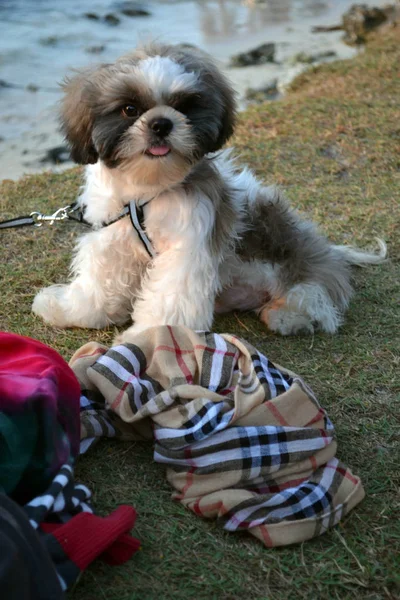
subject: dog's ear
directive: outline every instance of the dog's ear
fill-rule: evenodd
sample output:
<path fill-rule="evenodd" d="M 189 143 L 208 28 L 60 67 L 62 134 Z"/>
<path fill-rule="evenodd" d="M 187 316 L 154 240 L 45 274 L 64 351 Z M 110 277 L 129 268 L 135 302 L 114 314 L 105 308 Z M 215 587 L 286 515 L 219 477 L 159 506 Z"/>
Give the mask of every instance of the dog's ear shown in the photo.
<path fill-rule="evenodd" d="M 214 152 L 220 149 L 228 140 L 233 135 L 236 117 L 236 102 L 235 93 L 227 78 L 221 72 L 211 57 L 205 52 L 196 47 L 189 44 L 179 44 L 174 47 L 166 46 L 163 51 L 164 55 L 169 56 L 184 66 L 187 72 L 193 72 L 198 73 L 208 92 L 210 105 L 220 113 L 220 121 L 218 129 L 218 134 L 215 140 L 211 141 L 207 148 L 207 152 Z"/>
<path fill-rule="evenodd" d="M 64 96 L 61 108 L 61 122 L 62 130 L 70 147 L 71 155 L 74 161 L 80 164 L 96 163 L 98 159 L 98 155 L 92 142 L 93 118 L 90 100 L 90 96 L 91 76 L 94 70 L 88 69 L 77 71 L 74 76 L 66 78 L 62 85 L 64 92 Z"/>
<path fill-rule="evenodd" d="M 235 94 L 231 86 L 224 76 L 218 73 L 219 82 L 218 83 L 223 106 L 223 110 L 221 120 L 221 125 L 219 135 L 214 148 L 213 151 L 219 150 L 229 139 L 233 135 L 236 118 L 236 107 Z"/>
<path fill-rule="evenodd" d="M 218 137 L 208 151 L 214 152 L 220 149 L 228 140 L 233 135 L 236 118 L 236 107 L 235 92 L 227 79 L 214 64 L 208 66 L 206 73 L 204 77 L 210 90 L 213 90 L 214 102 L 220 104 L 221 113 Z"/>

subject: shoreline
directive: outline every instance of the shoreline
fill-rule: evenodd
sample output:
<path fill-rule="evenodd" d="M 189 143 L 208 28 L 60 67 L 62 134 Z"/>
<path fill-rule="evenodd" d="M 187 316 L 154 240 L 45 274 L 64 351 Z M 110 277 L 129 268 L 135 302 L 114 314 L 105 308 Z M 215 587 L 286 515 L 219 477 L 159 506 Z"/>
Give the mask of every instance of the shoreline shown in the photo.
<path fill-rule="evenodd" d="M 334 4 L 321 15 L 303 17 L 299 22 L 295 20 L 278 21 L 274 24 L 254 21 L 256 12 L 249 12 L 247 16 L 252 15 L 253 22 L 240 21 L 236 13 L 236 21 L 221 8 L 219 13 L 202 7 L 201 18 L 191 29 L 195 35 L 193 42 L 213 55 L 237 92 L 239 110 L 244 110 L 250 105 L 265 100 L 273 103 L 285 94 L 286 89 L 296 77 L 311 67 L 328 62 L 353 58 L 360 50 L 347 45 L 341 40 L 342 32 L 311 34 L 313 25 L 332 25 L 331 19 L 340 19 L 339 5 Z M 0 124 L 5 134 L 0 140 L 0 180 L 7 179 L 16 180 L 25 174 L 45 172 L 61 172 L 75 165 L 72 161 L 55 163 L 54 155 L 62 156 L 65 142 L 58 129 L 57 108 L 60 92 L 50 84 L 55 80 L 54 69 L 47 74 L 47 80 L 43 80 L 43 65 L 37 73 L 37 82 L 24 86 L 22 76 L 33 76 L 26 73 L 27 64 L 22 62 L 20 72 L 16 71 L 15 83 L 9 66 L 5 70 L 6 81 L 0 82 L 1 106 Z M 98 35 L 90 41 L 107 41 L 107 50 L 94 59 L 76 49 L 68 58 L 67 64 L 78 65 L 103 62 L 123 53 L 119 48 L 123 45 L 128 26 L 126 21 L 113 30 L 120 37 L 118 49 L 112 45 L 116 37 L 95 24 L 91 35 Z M 263 43 L 271 43 L 276 48 L 273 62 L 255 66 L 229 67 L 230 58 L 238 52 L 246 52 Z M 65 52 L 61 53 L 56 41 L 54 46 L 50 45 L 42 56 L 42 60 L 53 57 L 55 66 L 62 55 L 65 64 Z M 182 21 L 171 35 L 183 42 L 189 37 Z M 161 1 L 155 7 L 166 18 L 171 18 L 172 10 L 168 11 Z M 58 81 L 67 72 L 61 60 Z M 85 31 L 89 24 L 81 19 L 78 24 Z M 343 11 L 351 2 L 341 0 L 340 6 Z M 138 24 L 137 39 L 145 40 L 145 34 L 140 38 L 141 28 Z M 369 4 L 381 3 L 385 0 L 367 0 Z M 167 43 L 171 41 L 165 34 L 159 39 Z M 251 89 L 252 101 L 245 100 Z M 19 120 L 19 110 L 26 118 Z M 192 6 L 187 2 L 182 2 L 182 6 Z M 295 59 L 302 55 L 304 62 Z M 8 87 L 8 80 L 16 85 Z M 238 10 L 239 4 L 231 4 Z M 156 22 L 156 10 L 152 23 Z M 210 22 L 210 16 L 218 19 Z"/>
<path fill-rule="evenodd" d="M 13 139 L 4 140 L 0 141 L 0 182 L 5 179 L 16 180 L 25 175 L 44 172 L 59 173 L 76 165 L 70 160 L 57 164 L 53 164 L 46 159 L 46 154 L 54 149 L 65 146 L 64 138 L 58 129 L 57 109 L 59 104 L 56 104 L 41 114 L 30 130 Z M 222 64 L 222 68 L 231 80 L 238 94 L 238 106 L 240 113 L 256 102 L 246 100 L 246 94 L 249 89 L 263 93 L 263 88 L 270 86 L 276 90 L 278 97 L 266 101 L 277 102 L 285 95 L 287 89 L 297 76 L 315 66 L 336 60 L 344 60 L 352 58 L 358 51 L 351 48 L 342 52 L 346 58 L 335 57 L 316 61 L 311 64 L 302 63 L 288 64 L 283 70 L 281 65 L 275 65 L 271 64 L 238 68 L 230 68 Z"/>

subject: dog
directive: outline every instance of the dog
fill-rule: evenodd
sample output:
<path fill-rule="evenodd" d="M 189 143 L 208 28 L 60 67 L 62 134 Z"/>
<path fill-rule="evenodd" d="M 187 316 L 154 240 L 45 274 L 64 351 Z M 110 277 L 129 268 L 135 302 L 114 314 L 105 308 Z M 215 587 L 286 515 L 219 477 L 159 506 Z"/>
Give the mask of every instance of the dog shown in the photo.
<path fill-rule="evenodd" d="M 233 133 L 236 113 L 234 92 L 225 77 L 206 53 L 186 45 L 149 45 L 124 56 L 113 63 L 78 71 L 63 83 L 64 97 L 61 108 L 62 127 L 74 161 L 86 165 L 85 180 L 78 202 L 92 230 L 79 239 L 71 267 L 71 283 L 44 288 L 34 298 L 33 311 L 51 325 L 58 327 L 103 328 L 110 325 L 123 325 L 132 317 L 133 324 L 117 341 L 155 325 L 182 325 L 195 330 L 210 330 L 215 312 L 255 311 L 271 331 L 286 335 L 312 332 L 316 329 L 333 334 L 341 324 L 352 294 L 350 265 L 378 264 L 386 258 L 386 246 L 380 239 L 378 254 L 332 244 L 318 232 L 314 224 L 302 219 L 275 187 L 264 187 L 247 168 L 241 168 L 232 156 L 232 150 L 220 150 Z M 142 227 L 132 226 L 138 219 L 123 212 L 128 205 L 138 209 L 143 217 Z"/>

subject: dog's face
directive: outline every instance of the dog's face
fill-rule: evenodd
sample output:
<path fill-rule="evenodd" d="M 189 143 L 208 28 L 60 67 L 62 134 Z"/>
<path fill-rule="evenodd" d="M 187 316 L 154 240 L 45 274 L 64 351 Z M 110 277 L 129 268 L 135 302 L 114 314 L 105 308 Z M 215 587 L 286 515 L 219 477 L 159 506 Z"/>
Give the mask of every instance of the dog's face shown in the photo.
<path fill-rule="evenodd" d="M 73 159 L 80 164 L 95 163 L 99 158 L 110 168 L 128 169 L 134 172 L 136 179 L 144 183 L 160 183 L 182 179 L 196 161 L 208 153 L 218 150 L 233 133 L 235 110 L 234 96 L 231 87 L 216 67 L 208 55 L 194 48 L 185 46 L 160 46 L 142 49 L 121 58 L 115 63 L 80 72 L 64 84 L 65 95 L 62 110 L 62 123 L 64 132 L 70 145 Z"/>

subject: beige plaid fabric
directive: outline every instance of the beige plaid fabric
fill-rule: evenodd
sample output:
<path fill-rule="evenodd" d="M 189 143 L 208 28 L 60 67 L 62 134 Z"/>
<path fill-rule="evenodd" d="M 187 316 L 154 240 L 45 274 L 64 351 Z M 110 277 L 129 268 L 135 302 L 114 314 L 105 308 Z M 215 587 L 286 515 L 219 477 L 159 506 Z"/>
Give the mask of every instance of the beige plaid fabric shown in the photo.
<path fill-rule="evenodd" d="M 247 530 L 268 546 L 279 546 L 303 541 L 321 534 L 334 525 L 365 497 L 361 481 L 335 457 L 337 448 L 333 425 L 307 385 L 296 375 L 272 363 L 247 342 L 228 334 L 196 333 L 182 327 L 156 327 L 132 338 L 129 343 L 109 349 L 96 343 L 88 343 L 75 353 L 70 363 L 81 384 L 82 394 L 81 438 L 85 450 L 95 438 L 114 436 L 124 440 L 154 439 L 154 460 L 167 465 L 167 478 L 174 489 L 173 497 L 201 517 L 216 519 L 229 531 Z"/>

